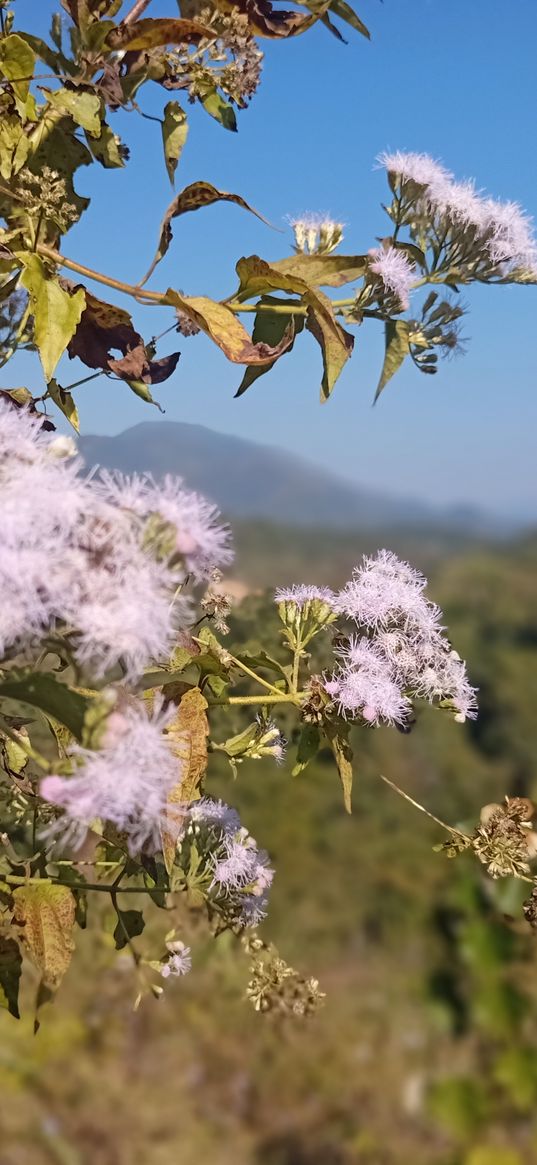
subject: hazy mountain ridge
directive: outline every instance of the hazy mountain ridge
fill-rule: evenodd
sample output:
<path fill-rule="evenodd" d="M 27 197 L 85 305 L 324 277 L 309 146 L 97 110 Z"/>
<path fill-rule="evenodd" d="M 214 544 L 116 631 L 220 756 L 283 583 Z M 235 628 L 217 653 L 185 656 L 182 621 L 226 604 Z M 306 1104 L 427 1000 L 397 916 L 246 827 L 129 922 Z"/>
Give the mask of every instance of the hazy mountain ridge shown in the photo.
<path fill-rule="evenodd" d="M 261 445 L 235 436 L 219 433 L 200 425 L 165 421 L 142 423 L 116 436 L 87 436 L 80 438 L 79 446 L 87 465 L 95 464 L 128 472 L 151 472 L 157 479 L 167 473 L 180 474 L 189 487 L 201 491 L 215 501 L 227 516 L 240 519 L 260 518 L 293 526 L 367 530 L 387 527 L 450 529 L 487 536 L 501 536 L 512 532 L 517 525 L 469 506 L 448 508 L 434 507 L 410 498 L 398 498 L 348 482 L 306 460 L 274 447 Z"/>

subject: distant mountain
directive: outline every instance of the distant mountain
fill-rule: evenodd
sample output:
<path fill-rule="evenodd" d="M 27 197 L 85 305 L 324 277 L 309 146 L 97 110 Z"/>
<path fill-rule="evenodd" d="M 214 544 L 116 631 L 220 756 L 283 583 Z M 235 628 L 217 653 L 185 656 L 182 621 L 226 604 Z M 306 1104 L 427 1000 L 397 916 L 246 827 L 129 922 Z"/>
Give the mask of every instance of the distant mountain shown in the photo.
<path fill-rule="evenodd" d="M 411 499 L 401 499 L 354 485 L 292 454 L 230 435 L 219 433 L 200 425 L 164 421 L 142 423 L 116 436 L 86 436 L 80 438 L 80 450 L 88 466 L 95 464 L 128 472 L 148 472 L 158 478 L 169 472 L 179 474 L 189 487 L 201 491 L 216 502 L 228 517 L 240 519 L 257 518 L 292 526 L 363 530 L 399 527 L 407 529 L 452 530 L 487 537 L 510 533 L 513 529 L 506 522 L 470 508 L 439 509 Z"/>

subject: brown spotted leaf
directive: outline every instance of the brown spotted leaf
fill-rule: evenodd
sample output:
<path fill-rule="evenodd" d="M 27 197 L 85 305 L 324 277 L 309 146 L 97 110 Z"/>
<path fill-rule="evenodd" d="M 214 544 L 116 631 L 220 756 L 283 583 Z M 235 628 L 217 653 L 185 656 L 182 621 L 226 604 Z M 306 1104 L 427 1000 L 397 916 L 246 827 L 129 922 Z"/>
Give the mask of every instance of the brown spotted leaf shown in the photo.
<path fill-rule="evenodd" d="M 75 899 L 69 887 L 43 882 L 24 885 L 15 890 L 13 896 L 13 918 L 18 927 L 21 940 L 41 974 L 41 983 L 52 991 L 56 990 L 69 966 L 74 948 L 73 931 L 75 920 Z"/>
<path fill-rule="evenodd" d="M 175 856 L 177 840 L 180 833 L 184 816 L 177 807 L 198 799 L 200 795 L 200 786 L 207 767 L 207 738 L 209 730 L 207 715 L 207 702 L 199 688 L 188 689 L 181 697 L 176 716 L 167 730 L 167 735 L 178 761 L 179 778 L 175 786 L 168 795 L 167 806 L 161 831 L 162 851 L 167 873 L 171 872 Z"/>
<path fill-rule="evenodd" d="M 197 43 L 203 38 L 214 39 L 215 32 L 195 20 L 158 18 L 140 20 L 129 25 L 121 24 L 110 32 L 105 43 L 113 50 L 126 49 L 130 52 L 144 50 L 168 44 L 186 44 Z"/>
<path fill-rule="evenodd" d="M 250 28 L 256 35 L 268 38 L 285 38 L 300 34 L 312 26 L 330 8 L 331 0 L 313 0 L 308 6 L 311 10 L 315 5 L 315 11 L 310 11 L 310 15 L 303 15 L 294 11 L 276 8 L 269 0 L 216 0 L 218 8 L 225 12 L 237 11 L 247 17 Z"/>
<path fill-rule="evenodd" d="M 141 287 L 147 282 L 157 265 L 166 253 L 172 240 L 173 236 L 171 225 L 172 220 L 183 214 L 197 210 L 220 201 L 224 201 L 233 203 L 253 214 L 266 224 L 266 219 L 246 202 L 240 195 L 219 190 L 211 184 L 200 180 L 191 184 L 178 193 L 169 205 L 161 222 L 159 240 L 155 256 L 149 269 L 140 284 Z"/>
<path fill-rule="evenodd" d="M 126 311 L 99 299 L 86 290 L 86 305 L 75 333 L 67 349 L 70 358 L 77 357 L 90 368 L 99 368 L 113 373 L 125 381 L 140 381 L 146 384 L 158 384 L 169 378 L 174 371 L 180 356 L 178 351 L 158 360 L 152 359 L 141 336 L 134 328 L 130 314 Z M 119 349 L 122 354 L 121 359 L 112 354 Z"/>
<path fill-rule="evenodd" d="M 231 362 L 249 365 L 269 365 L 291 347 L 294 336 L 292 320 L 279 343 L 273 347 L 263 342 L 254 343 L 252 339 L 238 318 L 226 305 L 205 297 L 185 297 L 170 288 L 166 294 L 167 302 L 179 309 L 215 342 Z"/>

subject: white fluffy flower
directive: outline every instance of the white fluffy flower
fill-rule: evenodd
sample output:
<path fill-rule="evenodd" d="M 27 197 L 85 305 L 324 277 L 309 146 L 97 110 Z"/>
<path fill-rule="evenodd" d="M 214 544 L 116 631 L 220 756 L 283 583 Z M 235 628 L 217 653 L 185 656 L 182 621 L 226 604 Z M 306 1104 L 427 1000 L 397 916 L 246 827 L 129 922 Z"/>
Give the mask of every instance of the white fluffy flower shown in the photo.
<path fill-rule="evenodd" d="M 137 853 L 144 844 L 159 845 L 159 832 L 168 794 L 181 778 L 178 757 L 172 749 L 164 731 L 171 714 L 158 711 L 150 717 L 143 703 L 137 701 L 126 706 L 124 710 L 114 714 L 113 730 L 108 733 L 101 748 L 93 750 L 76 747 L 71 754 L 79 766 L 72 777 L 48 776 L 41 781 L 40 792 L 44 799 L 64 809 L 64 816 L 53 829 L 64 834 L 74 844 L 81 844 L 87 830 L 95 821 L 110 822 L 127 835 L 130 850 Z"/>

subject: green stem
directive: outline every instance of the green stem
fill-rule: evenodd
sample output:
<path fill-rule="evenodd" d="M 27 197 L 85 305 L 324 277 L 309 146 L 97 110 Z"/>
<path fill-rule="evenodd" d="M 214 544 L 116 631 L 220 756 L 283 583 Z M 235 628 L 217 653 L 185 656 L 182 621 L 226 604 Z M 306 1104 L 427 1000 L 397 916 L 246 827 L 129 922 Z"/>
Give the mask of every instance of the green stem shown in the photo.
<path fill-rule="evenodd" d="M 219 698 L 209 701 L 209 706 L 242 706 L 257 705 L 261 706 L 281 703 L 282 704 L 287 703 L 298 704 L 306 693 L 298 692 L 286 693 L 270 694 L 266 696 L 233 696 L 225 698 Z"/>
<path fill-rule="evenodd" d="M 233 664 L 243 672 L 243 673 L 277 697 L 281 698 L 282 694 L 280 690 L 274 685 L 260 676 L 234 656 L 230 655 L 229 658 Z M 239 697 L 231 697 L 231 700 L 242 699 Z"/>
<path fill-rule="evenodd" d="M 82 882 L 79 883 L 62 881 L 61 879 L 52 877 L 43 878 L 37 877 L 28 877 L 5 874 L 1 876 L 1 880 L 13 885 L 40 884 L 44 883 L 55 885 L 65 886 L 73 890 L 77 889 L 84 891 L 97 891 L 110 894 L 113 889 L 113 884 Z M 152 894 L 157 887 L 132 887 L 120 887 L 116 892 L 122 894 Z M 168 893 L 167 888 L 163 892 Z M 157 889 L 164 889 L 160 887 Z"/>

